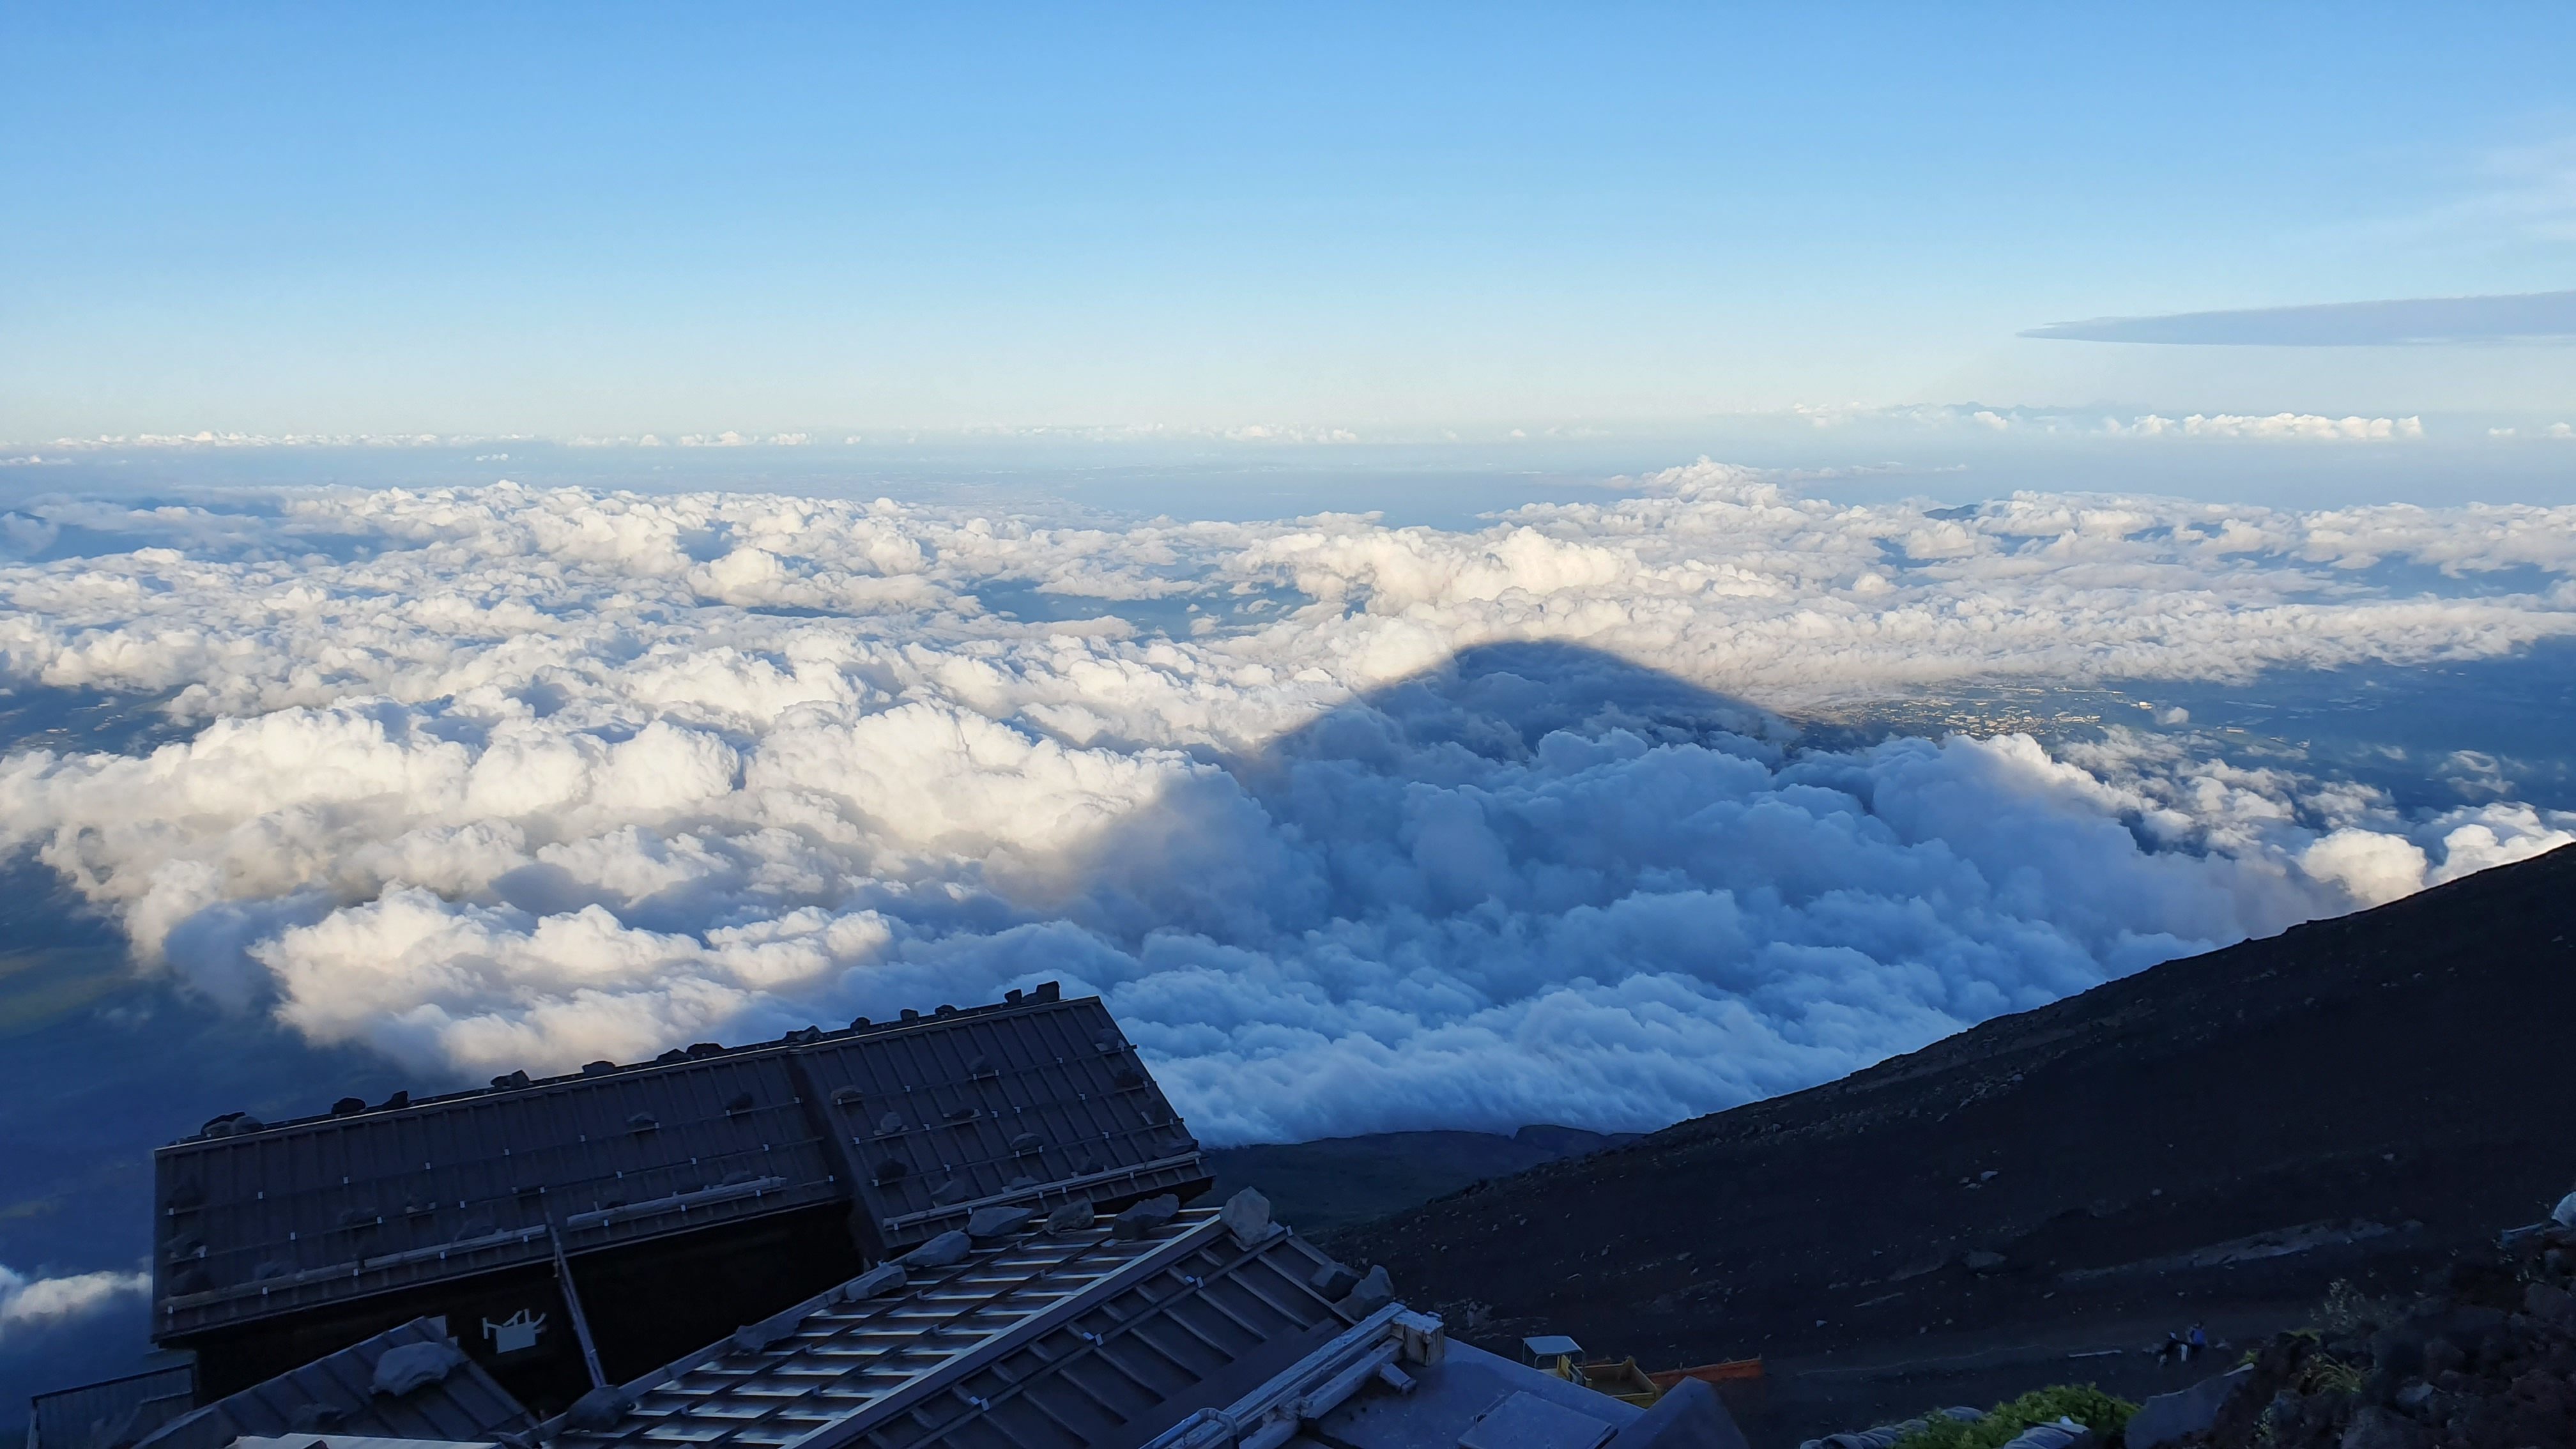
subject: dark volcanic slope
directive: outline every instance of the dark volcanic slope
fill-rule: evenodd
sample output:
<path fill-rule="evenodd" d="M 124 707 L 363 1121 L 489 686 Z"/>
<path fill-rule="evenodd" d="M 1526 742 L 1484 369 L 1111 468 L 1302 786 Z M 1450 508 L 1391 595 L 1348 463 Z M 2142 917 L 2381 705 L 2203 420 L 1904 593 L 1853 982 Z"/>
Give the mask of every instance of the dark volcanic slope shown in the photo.
<path fill-rule="evenodd" d="M 1509 1135 L 1466 1131 L 1412 1131 L 1208 1150 L 1216 1176 L 1211 1198 L 1220 1201 L 1244 1186 L 1255 1187 L 1267 1196 L 1277 1217 L 1311 1233 L 1323 1233 L 1400 1211 L 1475 1183 L 1634 1140 L 1639 1134 L 1606 1135 L 1560 1126 L 1534 1124 Z"/>
<path fill-rule="evenodd" d="M 2431 1263 L 2541 1214 L 2576 1172 L 2576 846 L 2377 909 L 2155 968 L 2040 1010 L 1994 1021 L 1828 1086 L 1678 1125 L 1625 1147 L 1481 1185 L 1340 1237 L 1346 1257 L 1387 1264 L 1408 1299 L 1447 1307 L 1454 1327 L 1490 1342 L 1545 1326 L 1653 1364 L 1762 1352 L 1831 1371 L 2018 1342 L 2067 1350 L 2138 1342 L 2201 1316 L 2223 1331 L 2252 1331 L 2313 1301 L 2330 1278 L 2411 1279 Z"/>

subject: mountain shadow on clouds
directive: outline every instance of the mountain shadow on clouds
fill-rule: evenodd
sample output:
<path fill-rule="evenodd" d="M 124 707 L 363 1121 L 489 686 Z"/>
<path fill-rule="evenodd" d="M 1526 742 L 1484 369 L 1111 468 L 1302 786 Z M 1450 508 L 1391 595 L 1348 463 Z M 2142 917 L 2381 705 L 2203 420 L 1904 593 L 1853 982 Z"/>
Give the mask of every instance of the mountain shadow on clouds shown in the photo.
<path fill-rule="evenodd" d="M 1501 778 L 1553 767 L 1578 770 L 1603 748 L 1625 757 L 1676 744 L 1776 765 L 1798 731 L 1771 712 L 1615 655 L 1580 645 L 1542 641 L 1500 643 L 1464 649 L 1436 666 L 1361 695 L 1248 753 L 1214 757 L 1219 772 L 1195 775 L 1102 835 L 1084 854 L 1084 880 L 1067 914 L 1132 949 L 1157 932 L 1192 932 L 1239 944 L 1324 928 L 1337 918 L 1387 907 L 1432 917 L 1492 900 L 1526 838 L 1472 807 L 1472 797 Z M 1610 822 L 1567 822 L 1576 832 Z"/>
<path fill-rule="evenodd" d="M 1006 933 L 942 959 L 997 984 L 1047 971 L 1104 993 L 1205 1137 L 1225 1144 L 1431 1128 L 1508 1132 L 1531 1121 L 1634 1131 L 1824 1081 L 2005 1012 L 2031 1008 L 2165 959 L 2277 929 L 2332 907 L 2308 882 L 2217 854 L 2145 844 L 2095 779 L 2050 760 L 2032 741 L 1895 739 L 1857 750 L 1797 749 L 1795 728 L 1762 709 L 1598 650 L 1552 642 L 1483 646 L 1365 694 L 1243 755 L 1203 761 L 1087 844 L 1055 887 L 1018 894 L 1032 918 L 1065 923 Z"/>

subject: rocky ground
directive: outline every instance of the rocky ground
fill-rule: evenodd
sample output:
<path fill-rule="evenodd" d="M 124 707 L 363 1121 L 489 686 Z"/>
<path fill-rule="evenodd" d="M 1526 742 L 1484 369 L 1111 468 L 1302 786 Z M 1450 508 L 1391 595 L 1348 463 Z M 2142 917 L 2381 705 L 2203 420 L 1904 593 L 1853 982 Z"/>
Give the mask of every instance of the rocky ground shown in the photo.
<path fill-rule="evenodd" d="M 2208 1432 L 2189 1436 L 2187 1443 L 2230 1449 L 2479 1449 L 2576 1444 L 2576 1300 L 2569 1291 L 2576 1269 L 2576 1227 L 2553 1224 L 2512 1237 L 2500 1262 L 2458 1262 L 2433 1273 L 2413 1295 L 2332 1297 L 2317 1329 L 2279 1335 L 2255 1352 L 2250 1371 L 2225 1400 Z"/>
<path fill-rule="evenodd" d="M 1772 1362 L 1769 1406 L 1745 1417 L 1757 1446 L 1905 1416 L 1938 1404 L 1989 1402 L 2043 1382 L 2092 1381 L 2134 1400 L 2189 1382 L 2145 1350 L 2196 1320 L 2242 1347 L 2303 1323 L 2336 1280 L 2373 1299 L 2410 1293 L 2430 1274 L 2491 1255 L 2494 1225 L 2539 1218 L 2569 1185 L 2576 1082 L 2565 1040 L 2576 999 L 2576 847 L 2370 911 L 2165 965 L 2039 1010 L 1995 1021 L 1831 1085 L 1678 1125 L 1629 1145 L 1493 1180 L 1336 1236 L 1345 1258 L 1388 1265 L 1408 1299 L 1441 1310 L 1468 1340 L 1508 1350 L 1525 1332 L 1570 1332 L 1593 1350 L 1655 1367 L 1760 1353 Z"/>

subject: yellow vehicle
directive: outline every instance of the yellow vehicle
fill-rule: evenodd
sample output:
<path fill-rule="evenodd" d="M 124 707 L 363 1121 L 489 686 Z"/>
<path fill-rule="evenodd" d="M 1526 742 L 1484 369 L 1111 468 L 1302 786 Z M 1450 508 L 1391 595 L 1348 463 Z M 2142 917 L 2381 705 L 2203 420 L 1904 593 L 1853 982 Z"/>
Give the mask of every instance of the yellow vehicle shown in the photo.
<path fill-rule="evenodd" d="M 1595 1361 L 1581 1364 L 1584 1384 L 1596 1391 L 1641 1407 L 1651 1407 L 1669 1386 L 1659 1384 L 1630 1357 L 1616 1361 Z"/>
<path fill-rule="evenodd" d="M 1587 1384 L 1581 1360 L 1582 1348 L 1576 1341 L 1564 1335 L 1538 1335 L 1523 1339 L 1524 1361 L 1530 1366 L 1579 1385 Z"/>

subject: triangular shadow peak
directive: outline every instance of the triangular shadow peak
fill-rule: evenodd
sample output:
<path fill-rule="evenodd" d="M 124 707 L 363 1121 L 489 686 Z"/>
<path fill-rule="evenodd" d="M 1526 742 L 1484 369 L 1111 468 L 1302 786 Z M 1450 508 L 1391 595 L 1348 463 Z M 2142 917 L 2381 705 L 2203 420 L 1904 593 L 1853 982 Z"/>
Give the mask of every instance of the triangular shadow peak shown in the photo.
<path fill-rule="evenodd" d="M 1371 690 L 1227 765 L 1237 775 L 1252 779 L 1291 761 L 1342 758 L 1392 759 L 1389 750 L 1436 751 L 1450 746 L 1491 761 L 1528 760 L 1546 736 L 1561 732 L 1590 738 L 1621 730 L 1651 744 L 1760 742 L 1777 747 L 1795 738 L 1796 729 L 1769 711 L 1606 651 L 1555 641 L 1516 641 L 1468 647 L 1432 668 Z"/>
<path fill-rule="evenodd" d="M 1064 914 L 1132 948 L 1155 931 L 1180 931 L 1239 945 L 1330 928 L 1359 914 L 1387 908 L 1436 916 L 1491 897 L 1516 860 L 1546 852 L 1512 836 L 1528 828 L 1522 818 L 1477 818 L 1477 795 L 1542 771 L 1556 773 L 1680 744 L 1741 758 L 1760 769 L 1777 762 L 1797 730 L 1769 711 L 1604 651 L 1576 644 L 1538 641 L 1483 645 L 1461 651 L 1435 666 L 1361 694 L 1253 751 L 1217 759 L 1223 773 L 1201 772 L 1177 783 L 1082 849 Z M 1561 884 L 1573 897 L 1592 898 L 1610 882 L 1585 884 L 1568 875 Z"/>

